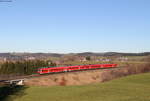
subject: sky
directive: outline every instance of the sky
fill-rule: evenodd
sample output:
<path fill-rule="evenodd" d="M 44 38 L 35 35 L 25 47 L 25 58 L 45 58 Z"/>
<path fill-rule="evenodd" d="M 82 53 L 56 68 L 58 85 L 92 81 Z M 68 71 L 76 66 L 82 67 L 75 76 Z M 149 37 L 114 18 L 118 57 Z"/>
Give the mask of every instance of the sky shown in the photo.
<path fill-rule="evenodd" d="M 0 1 L 0 52 L 41 52 L 64 53 L 92 52 L 146 52 L 150 51 L 150 0 L 12 0 L 12 2 L 2 2 Z"/>

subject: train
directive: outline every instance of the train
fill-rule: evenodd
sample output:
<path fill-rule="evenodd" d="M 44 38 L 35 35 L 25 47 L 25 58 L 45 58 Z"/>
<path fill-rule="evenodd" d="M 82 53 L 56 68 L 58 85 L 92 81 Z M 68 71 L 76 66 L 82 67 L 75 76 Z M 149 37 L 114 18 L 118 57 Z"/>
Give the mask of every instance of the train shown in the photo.
<path fill-rule="evenodd" d="M 48 67 L 38 68 L 38 69 L 37 73 L 40 74 L 56 73 L 65 72 L 77 71 L 84 70 L 99 69 L 104 69 L 115 68 L 119 65 L 115 64 L 91 64 L 87 65 L 82 65 L 68 66 L 54 67 Z"/>

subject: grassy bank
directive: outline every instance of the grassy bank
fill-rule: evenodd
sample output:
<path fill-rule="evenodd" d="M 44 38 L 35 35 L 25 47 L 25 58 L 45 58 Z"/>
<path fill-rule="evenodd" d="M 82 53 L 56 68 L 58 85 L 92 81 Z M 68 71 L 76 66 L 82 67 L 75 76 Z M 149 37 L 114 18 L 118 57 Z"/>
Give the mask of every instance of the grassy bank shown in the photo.
<path fill-rule="evenodd" d="M 134 75 L 123 78 L 117 79 L 118 80 L 113 80 L 109 82 L 98 84 L 82 86 L 71 86 L 57 87 L 59 86 L 51 87 L 31 87 L 27 88 L 24 92 L 24 95 L 21 97 L 17 97 L 14 95 L 10 96 L 8 101 L 12 101 L 10 100 L 15 99 L 14 101 L 150 101 L 150 78 L 150 73 L 144 73 L 146 74 Z"/>

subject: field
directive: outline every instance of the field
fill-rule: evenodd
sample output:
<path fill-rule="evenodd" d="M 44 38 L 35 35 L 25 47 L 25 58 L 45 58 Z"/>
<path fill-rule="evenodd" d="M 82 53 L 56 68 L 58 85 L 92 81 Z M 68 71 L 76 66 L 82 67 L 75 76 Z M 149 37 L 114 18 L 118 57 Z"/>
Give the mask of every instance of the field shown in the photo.
<path fill-rule="evenodd" d="M 15 101 L 150 101 L 150 73 L 146 73 L 144 74 L 134 75 L 118 79 L 103 83 L 94 84 L 90 85 L 80 86 L 62 86 L 46 87 L 42 86 L 34 87 L 28 87 L 23 91 L 17 93 L 8 97 L 8 101 L 12 101 L 13 98 L 14 100 Z"/>
<path fill-rule="evenodd" d="M 63 64 L 73 65 L 84 64 L 100 64 L 107 63 L 105 64 L 110 63 L 115 63 L 119 65 L 120 66 L 127 66 L 125 65 L 129 64 L 133 65 L 131 64 L 136 65 L 137 65 L 149 63 L 149 59 L 148 61 L 149 57 L 150 56 L 127 56 L 124 58 L 128 58 L 128 60 L 126 61 L 121 61 L 120 59 L 120 61 L 115 58 L 111 57 L 97 57 L 97 59 L 112 59 L 112 61 L 97 61 L 93 60 L 87 61 L 67 61 Z"/>

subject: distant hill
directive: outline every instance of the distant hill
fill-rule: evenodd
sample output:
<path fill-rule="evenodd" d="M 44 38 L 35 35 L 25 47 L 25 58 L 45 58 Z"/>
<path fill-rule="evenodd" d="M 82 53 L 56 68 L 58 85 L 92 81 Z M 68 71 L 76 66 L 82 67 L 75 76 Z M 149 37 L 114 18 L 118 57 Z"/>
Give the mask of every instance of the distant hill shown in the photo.
<path fill-rule="evenodd" d="M 36 57 L 43 56 L 47 57 L 46 56 L 59 57 L 63 55 L 64 54 L 51 53 L 0 53 L 0 57 L 5 57 L 18 56 L 22 57 L 25 56 L 31 56 Z"/>
<path fill-rule="evenodd" d="M 78 53 L 75 55 L 82 56 L 146 56 L 150 55 L 150 52 L 138 53 L 126 53 L 112 52 L 99 53 L 85 52 L 83 53 Z"/>
<path fill-rule="evenodd" d="M 146 56 L 150 55 L 150 52 L 138 53 L 126 53 L 112 52 L 99 53 L 89 52 L 84 52 L 82 53 L 72 53 L 66 54 L 52 53 L 0 53 L 0 58 L 5 58 L 14 59 L 18 60 L 16 59 L 22 59 L 30 57 L 39 58 L 55 57 L 60 57 L 68 55 L 79 56 Z"/>
<path fill-rule="evenodd" d="M 6 57 L 11 56 L 11 53 L 0 53 L 0 57 Z"/>

